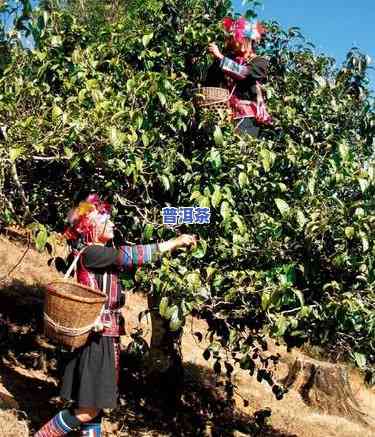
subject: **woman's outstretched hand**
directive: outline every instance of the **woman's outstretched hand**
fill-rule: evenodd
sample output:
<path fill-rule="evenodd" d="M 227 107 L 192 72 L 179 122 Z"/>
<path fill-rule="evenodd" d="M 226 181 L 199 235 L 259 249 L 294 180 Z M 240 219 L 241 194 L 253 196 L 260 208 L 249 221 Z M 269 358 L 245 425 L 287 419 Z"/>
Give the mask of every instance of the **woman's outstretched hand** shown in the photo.
<path fill-rule="evenodd" d="M 176 238 L 176 247 L 189 247 L 196 248 L 197 244 L 197 235 L 183 234 L 182 235 Z"/>
<path fill-rule="evenodd" d="M 221 59 L 220 60 L 224 58 L 223 54 L 221 52 L 216 43 L 210 43 L 208 47 L 209 52 L 214 55 L 217 59 Z"/>
<path fill-rule="evenodd" d="M 183 247 L 189 247 L 193 248 L 193 249 L 197 247 L 197 241 L 198 239 L 196 235 L 184 234 L 183 234 L 178 237 L 164 242 L 159 243 L 159 251 L 162 253 L 169 251 L 172 251 L 178 248 Z"/>

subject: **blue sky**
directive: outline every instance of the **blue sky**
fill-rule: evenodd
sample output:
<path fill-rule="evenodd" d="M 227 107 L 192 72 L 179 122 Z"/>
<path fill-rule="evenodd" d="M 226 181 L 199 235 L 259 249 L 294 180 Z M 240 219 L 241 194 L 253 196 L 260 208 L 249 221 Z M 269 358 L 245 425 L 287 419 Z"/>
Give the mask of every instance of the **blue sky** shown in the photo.
<path fill-rule="evenodd" d="M 257 7 L 256 11 L 260 20 L 276 20 L 285 28 L 296 26 L 300 28 L 307 40 L 315 45 L 317 50 L 335 58 L 339 65 L 344 61 L 346 54 L 351 47 L 356 46 L 364 53 L 369 55 L 372 60 L 372 66 L 375 67 L 375 0 L 263 0 L 261 6 Z M 242 0 L 233 0 L 233 6 L 236 12 L 243 12 Z M 368 70 L 373 89 L 375 89 L 375 70 Z"/>

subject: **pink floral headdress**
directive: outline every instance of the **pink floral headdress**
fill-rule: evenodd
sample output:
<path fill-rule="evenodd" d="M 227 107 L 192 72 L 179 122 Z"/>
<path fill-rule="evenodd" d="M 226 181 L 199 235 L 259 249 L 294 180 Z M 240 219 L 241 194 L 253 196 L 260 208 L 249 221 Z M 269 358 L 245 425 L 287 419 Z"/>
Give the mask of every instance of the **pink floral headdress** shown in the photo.
<path fill-rule="evenodd" d="M 105 223 L 110 218 L 111 206 L 108 202 L 102 201 L 97 194 L 92 194 L 87 197 L 85 201 L 81 201 L 77 207 L 70 210 L 68 214 L 67 219 L 70 225 L 66 229 L 64 233 L 65 237 L 69 240 L 75 240 L 79 238 L 79 236 L 83 236 L 85 243 L 91 243 L 95 241 L 96 233 L 96 228 L 98 223 Z"/>
<path fill-rule="evenodd" d="M 230 33 L 236 42 L 242 43 L 245 38 L 247 38 L 258 42 L 267 31 L 263 24 L 257 21 L 253 23 L 247 20 L 243 16 L 238 19 L 234 19 L 230 17 L 223 18 L 223 26 L 226 32 Z"/>

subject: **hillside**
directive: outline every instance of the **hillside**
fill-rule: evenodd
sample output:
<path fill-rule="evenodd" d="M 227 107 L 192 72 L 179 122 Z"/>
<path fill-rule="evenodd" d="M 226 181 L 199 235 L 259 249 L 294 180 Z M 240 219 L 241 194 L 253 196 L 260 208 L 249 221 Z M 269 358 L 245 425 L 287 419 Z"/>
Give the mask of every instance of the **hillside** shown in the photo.
<path fill-rule="evenodd" d="M 292 388 L 282 401 L 277 401 L 267 384 L 260 384 L 243 370 L 235 369 L 234 376 L 237 387 L 235 396 L 236 406 L 232 408 L 226 406 L 221 386 L 217 387 L 217 380 L 211 364 L 202 357 L 204 346 L 198 343 L 192 333 L 198 330 L 204 333 L 205 325 L 203 321 L 191 319 L 186 324 L 183 340 L 183 352 L 186 377 L 186 388 L 181 407 L 175 420 L 168 417 L 163 406 L 147 395 L 148 388 L 133 376 L 125 374 L 127 391 L 117 412 L 106 412 L 104 436 L 173 436 L 178 435 L 201 436 L 237 436 L 246 435 L 292 437 L 334 437 L 375 436 L 375 420 L 370 417 L 374 414 L 375 390 L 364 386 L 359 372 L 349 369 L 349 381 L 356 401 L 363 414 L 363 424 L 350 417 L 331 415 L 308 406 L 297 391 Z M 14 266 L 24 253 L 26 248 L 23 243 L 0 236 L 1 312 L 4 318 L 9 317 L 11 334 L 5 339 L 0 336 L 0 349 L 2 353 L 0 370 L 0 437 L 26 436 L 26 424 L 30 431 L 34 430 L 58 408 L 57 390 L 58 380 L 53 363 L 54 356 L 53 347 L 40 338 L 35 336 L 34 327 L 38 326 L 41 308 L 41 285 L 60 275 L 52 268 L 47 265 L 49 257 L 30 248 L 19 265 L 7 279 L 3 276 Z M 139 293 L 129 295 L 125 309 L 128 334 L 138 325 L 138 314 L 147 307 L 146 297 Z M 284 358 L 277 372 L 280 379 L 287 374 L 287 362 L 293 362 L 295 358 L 309 362 L 313 360 L 297 350 L 288 355 L 283 347 L 277 347 Z M 273 411 L 268 425 L 262 425 L 259 411 L 269 409 Z M 142 325 L 146 339 L 150 338 L 150 327 L 145 320 Z M 248 406 L 244 406 L 243 398 L 249 401 Z M 213 415 L 204 414 L 211 408 Z M 124 337 L 124 345 L 129 341 L 129 337 Z M 330 363 L 318 363 L 323 366 Z"/>

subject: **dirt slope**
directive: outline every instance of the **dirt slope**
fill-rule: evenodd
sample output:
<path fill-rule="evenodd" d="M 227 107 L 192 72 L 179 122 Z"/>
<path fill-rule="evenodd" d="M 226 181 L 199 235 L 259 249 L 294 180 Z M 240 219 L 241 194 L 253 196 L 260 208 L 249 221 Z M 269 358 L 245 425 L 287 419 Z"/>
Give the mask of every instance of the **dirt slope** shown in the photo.
<path fill-rule="evenodd" d="M 375 436 L 375 400 L 375 390 L 365 387 L 357 372 L 350 370 L 350 382 L 356 399 L 364 413 L 368 415 L 368 425 L 356 423 L 347 418 L 323 414 L 307 406 L 299 394 L 292 389 L 282 401 L 276 401 L 268 385 L 260 384 L 245 372 L 239 369 L 234 372 L 237 388 L 235 412 L 231 411 L 232 423 L 236 422 L 237 431 L 229 433 L 222 427 L 225 415 L 210 418 L 204 422 L 200 421 L 199 410 L 203 404 L 202 398 L 208 399 L 214 393 L 216 380 L 211 371 L 211 363 L 207 363 L 202 356 L 204 345 L 197 343 L 190 331 L 206 331 L 204 322 L 197 320 L 189 320 L 186 326 L 183 341 L 183 352 L 189 389 L 186 398 L 186 407 L 179 416 L 178 423 L 163 419 L 164 411 L 155 412 L 149 405 L 142 405 L 142 399 L 130 401 L 116 412 L 107 415 L 105 419 L 105 436 L 159 436 L 192 435 L 235 436 L 248 435 L 290 437 L 294 436 L 303 437 L 368 437 Z M 8 358 L 0 364 L 0 437 L 18 437 L 28 435 L 25 429 L 26 418 L 30 430 L 35 429 L 49 417 L 58 407 L 57 390 L 58 378 L 48 375 L 41 369 L 33 370 L 29 357 L 25 365 L 18 366 Z M 23 244 L 0 235 L 0 313 L 6 312 L 7 303 L 3 304 L 3 296 L 13 290 L 15 302 L 20 299 L 19 305 L 27 301 L 27 296 L 17 294 L 18 290 L 34 289 L 54 278 L 59 277 L 58 273 L 47 265 L 49 256 L 29 249 L 20 264 L 10 277 L 3 279 L 7 272 L 14 266 L 24 253 L 26 248 Z M 147 305 L 145 297 L 139 294 L 130 294 L 125 309 L 128 334 L 138 325 L 138 315 Z M 255 412 L 267 408 L 272 409 L 271 426 L 254 434 L 245 433 L 240 425 L 253 420 Z M 146 319 L 141 323 L 148 340 L 150 336 L 150 327 Z M 281 364 L 279 371 L 281 377 L 287 370 Z M 249 400 L 249 406 L 245 408 L 242 397 Z M 295 351 L 292 356 L 304 357 L 299 351 Z M 191 403 L 192 393 L 196 395 L 195 403 Z M 210 401 L 219 404 L 218 398 L 213 397 Z M 122 342 L 126 343 L 129 339 L 125 337 Z"/>

